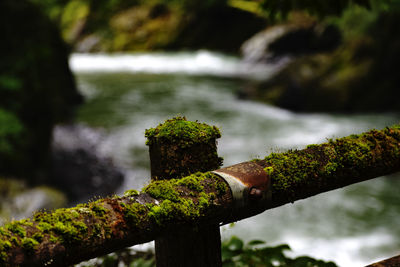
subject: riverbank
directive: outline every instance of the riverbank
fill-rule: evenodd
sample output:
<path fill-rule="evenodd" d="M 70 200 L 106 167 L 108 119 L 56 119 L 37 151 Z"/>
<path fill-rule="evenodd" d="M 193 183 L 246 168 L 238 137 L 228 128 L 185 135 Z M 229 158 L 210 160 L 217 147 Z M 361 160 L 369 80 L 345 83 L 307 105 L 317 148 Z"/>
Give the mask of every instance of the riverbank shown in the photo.
<path fill-rule="evenodd" d="M 398 39 L 399 6 L 387 1 L 365 3 L 354 3 L 345 1 L 334 5 L 330 3 L 312 5 L 288 2 L 284 5 L 278 5 L 276 1 L 263 2 L 234 0 L 226 1 L 165 1 L 161 0 L 122 2 L 71 0 L 58 4 L 54 3 L 50 4 L 34 0 L 40 5 L 58 26 L 63 36 L 74 52 L 140 52 L 196 50 L 205 49 L 238 55 L 242 47 L 243 59 L 251 63 L 267 62 L 271 64 L 278 59 L 290 57 L 293 62 L 284 68 L 271 79 L 269 73 L 265 73 L 264 81 L 252 83 L 240 90 L 239 96 L 245 98 L 267 103 L 299 112 L 312 112 L 323 111 L 349 113 L 354 112 L 375 112 L 398 111 L 400 106 L 398 89 L 400 85 L 396 72 L 396 65 L 400 57 L 396 51 L 400 50 Z M 248 46 L 249 40 L 253 40 L 252 45 Z"/>
<path fill-rule="evenodd" d="M 397 73 L 397 65 L 400 59 L 400 32 L 398 27 L 400 11 L 395 6 L 383 8 L 384 4 L 369 8 L 356 5 L 349 6 L 340 16 L 312 22 L 308 25 L 299 27 L 300 23 L 276 26 L 266 30 L 264 34 L 265 38 L 280 30 L 280 34 L 270 40 L 258 58 L 265 61 L 284 56 L 291 56 L 292 62 L 273 77 L 260 83 L 253 83 L 242 90 L 241 95 L 246 98 L 271 104 L 298 112 L 337 112 L 342 113 L 373 112 L 400 112 L 400 79 Z"/>
<path fill-rule="evenodd" d="M 66 42 L 77 52 L 107 52 L 140 51 L 175 50 L 187 49 L 191 50 L 200 49 L 207 49 L 232 53 L 238 53 L 241 44 L 246 40 L 266 26 L 266 19 L 250 12 L 230 6 L 226 1 L 164 1 L 160 0 L 146 1 L 98 1 L 70 0 L 61 4 L 37 2 L 59 27 Z"/>

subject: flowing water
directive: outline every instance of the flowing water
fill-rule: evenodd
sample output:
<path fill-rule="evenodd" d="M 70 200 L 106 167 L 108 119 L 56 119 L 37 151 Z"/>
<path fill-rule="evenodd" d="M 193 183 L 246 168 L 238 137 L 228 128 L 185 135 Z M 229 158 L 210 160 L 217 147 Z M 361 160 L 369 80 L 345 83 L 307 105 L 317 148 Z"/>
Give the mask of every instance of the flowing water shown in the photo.
<path fill-rule="evenodd" d="M 237 58 L 205 51 L 196 52 L 105 55 L 76 54 L 71 57 L 70 64 L 76 76 L 80 90 L 88 99 L 78 112 L 79 122 L 104 129 L 108 137 L 100 145 L 100 151 L 111 156 L 115 162 L 127 170 L 127 178 L 119 193 L 127 189 L 140 188 L 149 181 L 149 168 L 148 151 L 145 145 L 144 130 L 176 115 L 184 115 L 190 120 L 196 120 L 219 126 L 222 130 L 222 137 L 218 142 L 219 154 L 223 157 L 225 166 L 255 158 L 261 158 L 272 152 L 279 152 L 294 148 L 302 148 L 307 144 L 324 142 L 328 138 L 340 137 L 374 128 L 378 129 L 399 122 L 400 114 L 368 114 L 346 115 L 319 113 L 315 114 L 299 114 L 265 104 L 237 99 L 236 93 L 252 81 L 267 77 L 285 64 L 285 60 L 269 65 L 250 65 L 242 62 Z M 286 243 L 290 245 L 295 255 L 305 255 L 334 261 L 341 266 L 359 266 L 398 254 L 400 250 L 400 178 L 394 175 L 350 186 L 268 211 L 260 215 L 238 222 L 233 226 L 223 226 L 222 231 L 223 239 L 235 234 L 244 240 L 261 239 L 272 245 Z"/>

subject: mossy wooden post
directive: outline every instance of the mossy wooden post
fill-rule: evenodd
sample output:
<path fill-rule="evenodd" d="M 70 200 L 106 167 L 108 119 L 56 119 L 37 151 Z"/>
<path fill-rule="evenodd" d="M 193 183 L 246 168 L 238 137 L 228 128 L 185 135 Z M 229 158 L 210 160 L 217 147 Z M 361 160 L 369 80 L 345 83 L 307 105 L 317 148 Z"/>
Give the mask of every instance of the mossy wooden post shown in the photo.
<path fill-rule="evenodd" d="M 202 123 L 188 121 L 183 117 L 177 117 L 160 124 L 158 127 L 146 130 L 147 144 L 149 146 L 151 165 L 151 172 L 152 180 L 179 178 L 197 172 L 203 172 L 213 170 L 220 167 L 222 160 L 217 154 L 216 139 L 220 137 L 219 129 Z M 160 238 L 155 240 L 156 259 L 157 267 L 216 266 L 221 266 L 221 242 L 219 224 L 207 226 L 199 226 L 196 228 L 183 228 L 178 231 L 174 231 L 168 232 Z"/>

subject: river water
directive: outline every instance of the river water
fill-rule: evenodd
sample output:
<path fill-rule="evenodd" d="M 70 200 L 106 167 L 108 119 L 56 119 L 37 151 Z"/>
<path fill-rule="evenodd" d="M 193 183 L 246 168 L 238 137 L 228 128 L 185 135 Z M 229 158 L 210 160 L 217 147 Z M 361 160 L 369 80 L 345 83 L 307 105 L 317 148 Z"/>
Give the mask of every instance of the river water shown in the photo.
<path fill-rule="evenodd" d="M 101 55 L 73 54 L 70 60 L 70 65 L 76 76 L 79 88 L 87 100 L 78 113 L 78 122 L 107 131 L 107 137 L 100 145 L 100 150 L 113 158 L 115 162 L 127 170 L 127 178 L 119 193 L 132 188 L 139 189 L 149 181 L 149 164 L 147 148 L 144 144 L 144 131 L 173 116 L 184 115 L 190 120 L 197 120 L 221 127 L 222 137 L 218 142 L 219 155 L 223 157 L 226 166 L 254 158 L 262 158 L 271 152 L 280 152 L 295 148 L 302 148 L 308 144 L 325 142 L 327 138 L 334 138 L 362 132 L 372 128 L 382 128 L 399 122 L 400 114 L 363 114 L 345 115 L 321 113 L 300 114 L 261 103 L 238 99 L 236 93 L 255 80 L 267 77 L 284 65 L 287 60 L 282 60 L 270 65 L 250 65 L 234 57 L 205 51 L 191 52 Z M 400 250 L 400 183 L 399 174 L 389 177 L 379 178 L 320 195 L 268 211 L 262 214 L 222 228 L 223 239 L 235 235 L 245 240 L 260 239 L 271 245 L 286 243 L 291 246 L 293 255 L 306 255 L 336 262 L 340 266 L 360 266 L 399 254 Z"/>

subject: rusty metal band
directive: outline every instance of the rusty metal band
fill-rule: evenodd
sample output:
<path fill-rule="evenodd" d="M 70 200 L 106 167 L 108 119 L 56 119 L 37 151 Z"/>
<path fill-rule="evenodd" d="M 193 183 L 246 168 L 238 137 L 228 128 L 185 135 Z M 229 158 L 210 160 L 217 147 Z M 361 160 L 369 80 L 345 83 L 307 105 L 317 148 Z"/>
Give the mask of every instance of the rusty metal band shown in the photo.
<path fill-rule="evenodd" d="M 265 172 L 263 167 L 253 162 L 245 162 L 238 164 L 234 165 L 224 168 L 213 171 L 216 174 L 225 180 L 229 186 L 232 193 L 233 199 L 236 207 L 246 207 L 251 201 L 264 202 L 268 201 L 271 195 L 270 184 L 271 184 L 269 176 Z M 261 195 L 257 198 L 253 198 L 249 191 L 252 189 L 257 189 Z"/>
<path fill-rule="evenodd" d="M 249 193 L 249 188 L 239 179 L 238 178 L 226 173 L 218 171 L 213 171 L 213 173 L 219 176 L 225 180 L 229 186 L 229 187 L 231 191 L 234 202 L 236 207 L 244 207 L 248 201 L 247 202 L 248 191 Z"/>

